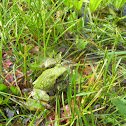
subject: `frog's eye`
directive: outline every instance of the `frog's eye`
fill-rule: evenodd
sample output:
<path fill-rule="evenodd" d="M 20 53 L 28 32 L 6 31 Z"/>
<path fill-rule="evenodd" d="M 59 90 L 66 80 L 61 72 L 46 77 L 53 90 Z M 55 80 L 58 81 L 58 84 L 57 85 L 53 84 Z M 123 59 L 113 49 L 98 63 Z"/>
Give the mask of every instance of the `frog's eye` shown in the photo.
<path fill-rule="evenodd" d="M 59 83 L 64 81 L 64 78 L 63 77 L 65 76 L 61 75 L 56 79 L 56 83 Z"/>
<path fill-rule="evenodd" d="M 63 79 L 64 75 L 63 74 L 59 76 L 56 80 L 60 80 Z"/>
<path fill-rule="evenodd" d="M 63 76 L 63 74 L 59 76 L 58 79 L 61 79 Z"/>

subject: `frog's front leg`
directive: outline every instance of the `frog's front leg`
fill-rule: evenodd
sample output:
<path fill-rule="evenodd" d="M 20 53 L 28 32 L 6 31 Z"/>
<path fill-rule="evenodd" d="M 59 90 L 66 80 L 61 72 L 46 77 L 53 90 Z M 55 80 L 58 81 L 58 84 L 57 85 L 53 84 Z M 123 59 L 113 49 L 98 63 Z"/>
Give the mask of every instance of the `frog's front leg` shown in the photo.
<path fill-rule="evenodd" d="M 31 93 L 30 98 L 31 96 L 35 99 L 46 101 L 48 102 L 50 99 L 49 95 L 46 93 L 47 92 L 40 89 L 33 89 L 33 91 Z"/>

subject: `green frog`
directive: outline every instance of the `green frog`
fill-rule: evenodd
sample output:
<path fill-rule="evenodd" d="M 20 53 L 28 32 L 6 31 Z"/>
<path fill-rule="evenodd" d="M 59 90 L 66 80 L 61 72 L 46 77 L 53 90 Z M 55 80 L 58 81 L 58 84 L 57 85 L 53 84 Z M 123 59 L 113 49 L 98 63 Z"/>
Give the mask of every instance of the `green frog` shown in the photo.
<path fill-rule="evenodd" d="M 33 83 L 34 85 L 32 93 L 31 91 L 31 96 L 35 99 L 37 99 L 42 100 L 47 102 L 50 101 L 50 98 L 48 94 L 46 93 L 52 91 L 56 89 L 61 90 L 65 88 L 66 86 L 66 84 L 65 79 L 66 81 L 68 71 L 66 67 L 60 64 L 58 64 L 53 68 L 51 68 L 44 71 Z"/>

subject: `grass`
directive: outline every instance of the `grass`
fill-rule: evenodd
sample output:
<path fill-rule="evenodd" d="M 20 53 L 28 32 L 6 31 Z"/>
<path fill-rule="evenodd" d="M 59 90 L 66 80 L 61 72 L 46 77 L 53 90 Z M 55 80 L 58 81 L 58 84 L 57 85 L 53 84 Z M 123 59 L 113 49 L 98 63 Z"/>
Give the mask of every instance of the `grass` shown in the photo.
<path fill-rule="evenodd" d="M 81 18 L 80 12 L 69 6 L 66 6 L 65 1 L 60 0 L 56 1 L 50 0 L 45 1 L 37 0 L 20 0 L 22 1 L 12 0 L 11 2 L 7 0 L 3 0 L 0 4 L 0 30 L 0 67 L 1 71 L 0 84 L 5 84 L 9 90 L 9 92 L 4 92 L 1 86 L 0 90 L 0 94 L 5 97 L 0 98 L 0 119 L 1 125 L 33 125 L 43 123 L 48 123 L 45 125 L 78 125 L 92 126 L 103 125 L 126 125 L 125 98 L 125 77 L 126 73 L 125 64 L 125 41 L 126 43 L 125 36 L 126 33 L 125 28 L 125 21 L 119 19 L 123 19 L 123 16 L 115 16 L 117 12 L 111 11 L 114 10 L 111 1 L 107 7 L 100 5 L 98 9 L 93 13 L 90 12 L 89 5 L 85 3 L 85 9 L 84 14 Z M 26 91 L 33 88 L 32 82 L 46 69 L 51 66 L 57 63 L 66 60 L 69 67 L 69 73 L 71 68 L 74 70 L 71 82 L 68 82 L 68 85 L 66 89 L 62 91 L 57 91 L 54 99 L 48 104 L 40 101 L 37 109 L 29 110 L 36 104 L 37 104 L 35 100 L 31 99 L 30 105 L 26 103 L 29 95 Z M 17 92 L 21 92 L 20 96 L 14 95 L 10 89 L 10 87 L 15 85 Z M 9 118 L 8 114 L 12 111 L 14 112 L 13 117 Z M 88 22 L 85 21 L 87 14 L 88 16 Z M 80 77 L 77 84 L 78 74 L 79 73 Z M 8 113 L 5 108 L 10 108 Z M 47 68 L 43 67 L 47 63 Z"/>

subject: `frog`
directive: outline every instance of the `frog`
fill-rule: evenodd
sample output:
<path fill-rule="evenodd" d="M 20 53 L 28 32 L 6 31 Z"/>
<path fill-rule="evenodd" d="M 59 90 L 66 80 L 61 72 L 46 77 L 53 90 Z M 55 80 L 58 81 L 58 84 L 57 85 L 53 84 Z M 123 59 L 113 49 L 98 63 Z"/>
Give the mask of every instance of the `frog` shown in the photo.
<path fill-rule="evenodd" d="M 61 64 L 57 64 L 55 67 L 51 68 L 48 69 L 43 72 L 42 73 L 33 83 L 34 87 L 33 85 L 33 90 L 31 94 L 31 96 L 35 99 L 43 100 L 44 101 L 48 102 L 52 99 L 49 98 L 51 97 L 46 93 L 52 91 L 57 89 L 60 90 L 64 89 L 66 87 L 66 83 L 65 80 L 67 79 L 67 75 L 68 71 L 67 67 L 66 67 Z"/>

